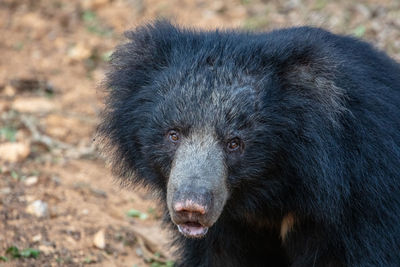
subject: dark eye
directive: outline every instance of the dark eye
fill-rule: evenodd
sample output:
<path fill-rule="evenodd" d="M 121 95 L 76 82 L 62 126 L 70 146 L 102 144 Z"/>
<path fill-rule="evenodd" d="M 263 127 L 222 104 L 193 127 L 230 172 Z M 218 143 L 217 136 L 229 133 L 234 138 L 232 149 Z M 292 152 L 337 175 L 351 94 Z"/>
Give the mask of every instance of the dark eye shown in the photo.
<path fill-rule="evenodd" d="M 170 130 L 168 133 L 168 137 L 171 142 L 175 143 L 179 141 L 180 137 L 179 138 L 179 134 L 178 132 L 174 130 Z"/>
<path fill-rule="evenodd" d="M 239 149 L 241 145 L 241 143 L 240 139 L 236 138 L 234 138 L 229 141 L 227 145 L 227 149 L 230 151 L 235 151 Z"/>

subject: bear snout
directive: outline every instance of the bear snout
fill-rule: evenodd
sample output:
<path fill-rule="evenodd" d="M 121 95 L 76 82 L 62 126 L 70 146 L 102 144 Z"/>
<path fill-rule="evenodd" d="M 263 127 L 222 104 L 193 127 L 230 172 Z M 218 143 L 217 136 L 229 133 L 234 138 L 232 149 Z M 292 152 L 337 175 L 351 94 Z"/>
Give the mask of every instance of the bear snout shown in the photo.
<path fill-rule="evenodd" d="M 228 190 L 226 183 L 227 173 L 223 148 L 217 142 L 215 135 L 204 129 L 200 129 L 194 131 L 182 139 L 175 153 L 174 158 L 169 176 L 167 188 L 167 206 L 173 223 L 177 225 L 178 229 L 184 236 L 192 238 L 198 238 L 202 237 L 207 233 L 208 227 L 211 227 L 218 219 L 221 214 L 226 201 L 228 197 Z"/>
<path fill-rule="evenodd" d="M 198 189 L 196 193 L 192 192 L 180 191 L 176 192 L 172 202 L 172 214 L 173 221 L 177 224 L 189 222 L 193 222 L 200 223 L 207 226 L 210 224 L 207 219 L 212 205 L 212 194 L 206 190 L 202 189 Z"/>
<path fill-rule="evenodd" d="M 201 238 L 207 233 L 208 229 L 213 223 L 210 216 L 212 207 L 212 194 L 204 190 L 197 190 L 196 189 L 197 193 L 189 192 L 180 192 L 176 193 L 174 198 L 172 202 L 171 217 L 172 221 L 177 225 L 179 232 L 187 237 L 192 238 Z"/>

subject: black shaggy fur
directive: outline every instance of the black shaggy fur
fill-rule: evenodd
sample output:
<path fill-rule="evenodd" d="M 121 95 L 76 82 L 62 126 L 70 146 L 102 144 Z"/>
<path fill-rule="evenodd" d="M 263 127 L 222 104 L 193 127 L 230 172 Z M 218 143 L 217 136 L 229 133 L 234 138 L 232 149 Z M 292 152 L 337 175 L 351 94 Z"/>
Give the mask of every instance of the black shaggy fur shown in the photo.
<path fill-rule="evenodd" d="M 164 21 L 158 21 L 127 33 L 129 42 L 118 47 L 112 58 L 112 67 L 106 82 L 109 94 L 99 131 L 106 149 L 112 152 L 113 170 L 126 181 L 144 184 L 159 193 L 161 202 L 165 204 L 167 180 L 175 152 L 165 144 L 165 133 L 177 126 L 185 133 L 193 126 L 212 125 L 222 143 L 233 134 L 241 137 L 245 145 L 243 153 L 238 156 L 226 155 L 230 196 L 219 219 L 203 239 L 187 239 L 176 233 L 176 241 L 180 248 L 179 266 L 400 266 L 400 65 L 383 53 L 364 42 L 351 37 L 336 35 L 317 28 L 303 27 L 278 30 L 267 33 L 250 33 L 234 31 L 200 31 L 178 28 Z M 284 238 L 280 237 L 281 221 L 288 213 L 294 217 L 293 227 Z M 223 103 L 213 103 L 210 99 L 215 90 L 233 93 Z M 188 90 L 196 90 L 196 100 L 187 95 Z M 241 88 L 247 88 L 249 93 L 241 93 Z"/>

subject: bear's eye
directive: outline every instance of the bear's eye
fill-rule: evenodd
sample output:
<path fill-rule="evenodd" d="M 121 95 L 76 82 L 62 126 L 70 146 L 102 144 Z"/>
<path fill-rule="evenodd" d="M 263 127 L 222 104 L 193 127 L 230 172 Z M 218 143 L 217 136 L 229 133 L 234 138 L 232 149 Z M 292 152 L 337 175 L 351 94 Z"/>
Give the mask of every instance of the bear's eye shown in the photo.
<path fill-rule="evenodd" d="M 235 151 L 239 149 L 241 145 L 241 142 L 239 138 L 234 138 L 229 141 L 227 145 L 227 149 L 230 151 Z"/>
<path fill-rule="evenodd" d="M 179 138 L 179 134 L 178 132 L 174 130 L 170 130 L 168 133 L 168 137 L 171 142 L 175 143 L 179 141 L 180 137 Z"/>

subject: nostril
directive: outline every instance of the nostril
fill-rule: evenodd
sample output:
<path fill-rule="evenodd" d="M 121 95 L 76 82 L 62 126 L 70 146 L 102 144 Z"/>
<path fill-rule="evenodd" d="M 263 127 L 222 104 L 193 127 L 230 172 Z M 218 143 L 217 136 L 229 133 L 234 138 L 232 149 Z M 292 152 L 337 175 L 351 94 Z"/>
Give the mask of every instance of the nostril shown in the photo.
<path fill-rule="evenodd" d="M 174 204 L 174 208 L 175 212 L 183 212 L 194 213 L 198 213 L 202 214 L 202 215 L 206 213 L 206 207 L 191 200 L 187 200 L 183 202 L 177 202 Z"/>

